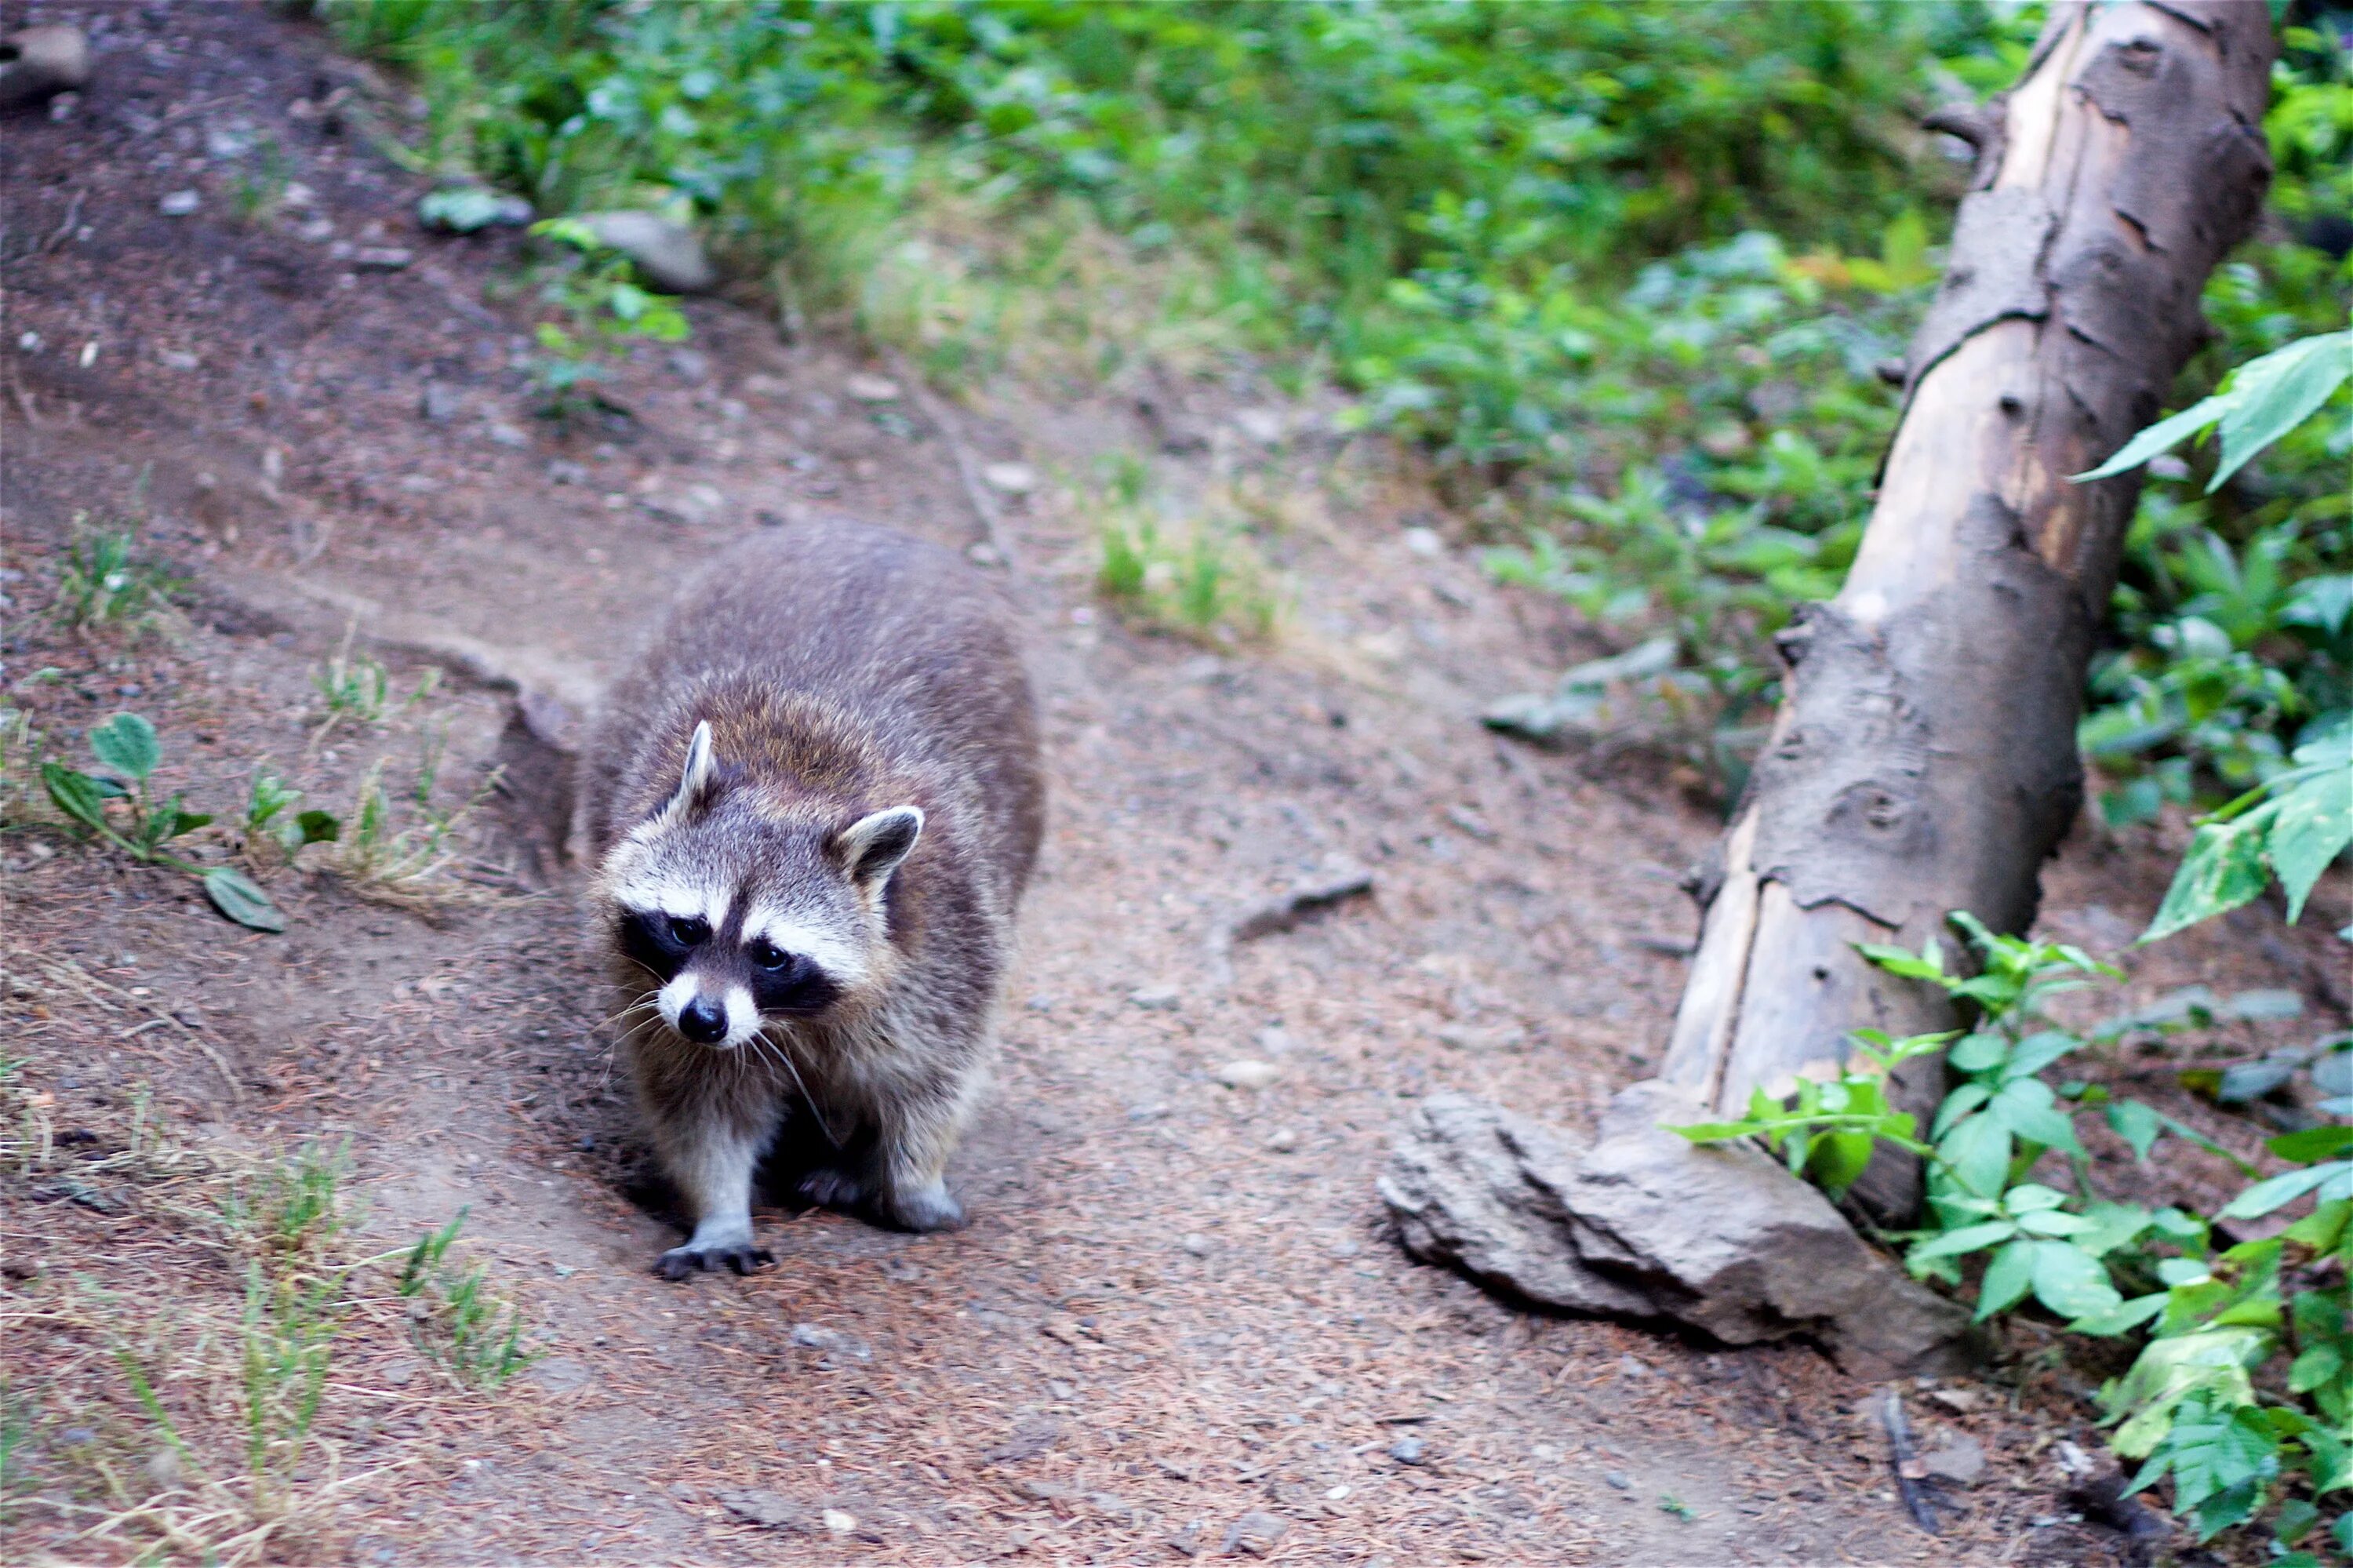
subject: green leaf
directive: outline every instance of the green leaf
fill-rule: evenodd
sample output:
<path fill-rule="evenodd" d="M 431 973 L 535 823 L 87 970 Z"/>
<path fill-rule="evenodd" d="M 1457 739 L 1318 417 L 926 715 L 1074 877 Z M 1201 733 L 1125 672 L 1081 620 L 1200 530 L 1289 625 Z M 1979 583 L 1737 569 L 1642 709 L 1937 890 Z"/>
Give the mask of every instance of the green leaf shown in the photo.
<path fill-rule="evenodd" d="M 2146 1161 L 2151 1148 L 2163 1130 L 2164 1118 L 2151 1107 L 2141 1102 L 2133 1100 L 2117 1100 L 2106 1107 L 2104 1113 L 2108 1126 L 2133 1149 L 2137 1160 Z"/>
<path fill-rule="evenodd" d="M 2042 1031 L 2029 1036 L 2017 1045 L 2000 1070 L 2004 1080 L 2022 1077 L 2038 1072 L 2079 1048 L 2083 1042 L 2073 1035 L 2059 1031 Z"/>
<path fill-rule="evenodd" d="M 2221 419 L 2226 403 L 2223 395 L 2208 397 L 2193 406 L 2141 430 L 2105 462 L 2092 470 L 2071 476 L 2073 482 L 2080 483 L 2108 478 L 2142 465 L 2189 436 L 2206 429 Z"/>
<path fill-rule="evenodd" d="M 1981 1198 L 1998 1198 L 2002 1192 L 2013 1150 L 2009 1128 L 1989 1111 L 1962 1119 L 1939 1143 L 1939 1150 L 1956 1180 L 1971 1193 Z"/>
<path fill-rule="evenodd" d="M 2332 1383 L 2344 1374 L 2345 1354 L 2339 1346 L 2332 1344 L 2316 1344 L 2302 1351 L 2289 1367 L 2289 1387 L 2292 1392 L 2301 1393 Z"/>
<path fill-rule="evenodd" d="M 2116 1337 L 2140 1326 L 2158 1315 L 2167 1304 L 2166 1292 L 2157 1292 L 2126 1301 L 2112 1310 L 2078 1319 L 2068 1326 L 2071 1331 L 2095 1337 Z"/>
<path fill-rule="evenodd" d="M 2022 1214 L 2058 1208 L 2065 1202 L 2065 1194 L 2041 1183 L 2022 1182 L 2010 1188 L 2004 1196 L 2005 1206 L 2014 1214 Z"/>
<path fill-rule="evenodd" d="M 2071 1243 L 2059 1240 L 2043 1240 L 2033 1243 L 2032 1287 L 2036 1298 L 2058 1317 L 2070 1319 L 2116 1311 L 2124 1300 L 2110 1281 L 2104 1265 Z"/>
<path fill-rule="evenodd" d="M 1940 1105 L 1932 1129 L 1932 1137 L 1940 1139 L 1962 1118 L 1989 1101 L 1993 1090 L 1983 1083 L 1968 1083 L 1955 1088 Z"/>
<path fill-rule="evenodd" d="M 2070 1117 L 2055 1108 L 2053 1092 L 2038 1079 L 2027 1078 L 2006 1082 L 1996 1093 L 1985 1114 L 1998 1118 L 2020 1139 L 2073 1153 L 2083 1152 L 2073 1132 Z"/>
<path fill-rule="evenodd" d="M 2211 494 L 2253 457 L 2313 415 L 2353 372 L 2353 329 L 2304 338 L 2237 368 L 2224 395 L 2228 401 L 2220 419 L 2221 461 L 2207 488 Z"/>
<path fill-rule="evenodd" d="M 153 724 L 139 715 L 122 711 L 90 732 L 89 740 L 92 751 L 101 764 L 143 784 L 160 762 L 160 746 Z"/>
<path fill-rule="evenodd" d="M 292 848 L 322 842 L 334 842 L 340 837 L 341 820 L 332 811 L 313 809 L 302 811 L 294 820 L 301 835 Z"/>
<path fill-rule="evenodd" d="M 206 894 L 216 908 L 229 919 L 250 928 L 274 934 L 286 929 L 286 920 L 263 890 L 234 867 L 218 866 L 206 873 L 202 880 Z"/>
<path fill-rule="evenodd" d="M 2036 1262 L 2036 1244 L 2019 1238 L 2004 1245 L 1989 1262 L 1980 1286 L 1978 1302 L 1973 1320 L 1981 1322 L 2020 1301 L 2032 1286 Z"/>
<path fill-rule="evenodd" d="M 2298 1243 L 2324 1255 L 2334 1252 L 2346 1238 L 2348 1224 L 2353 1224 L 2353 1199 L 2325 1201 L 2309 1215 L 2289 1226 L 2282 1234 L 2285 1239 Z"/>
<path fill-rule="evenodd" d="M 1836 1201 L 1860 1178 L 1873 1155 L 1876 1140 L 1871 1130 L 1841 1130 L 1826 1133 L 1818 1142 L 1809 1160 L 1806 1171 Z"/>
<path fill-rule="evenodd" d="M 2008 1043 L 1999 1034 L 1978 1033 L 1969 1034 L 1955 1044 L 1948 1054 L 1948 1063 L 1956 1071 L 1969 1072 L 1986 1071 L 2003 1065 L 2010 1050 Z"/>
<path fill-rule="evenodd" d="M 2015 1236 L 2017 1227 L 2009 1221 L 1994 1221 L 1946 1232 L 1914 1246 L 1907 1255 L 1907 1263 L 1915 1265 L 1945 1257 L 1964 1255 Z"/>
<path fill-rule="evenodd" d="M 2270 880 L 2263 850 L 2271 812 L 2269 804 L 2232 822 L 2200 824 L 2158 913 L 2137 944 L 2144 946 L 2256 898 Z"/>
<path fill-rule="evenodd" d="M 2321 1126 L 2274 1137 L 2265 1146 L 2276 1157 L 2299 1163 L 2309 1163 L 2353 1151 L 2353 1126 L 2340 1125 Z"/>
<path fill-rule="evenodd" d="M 104 796 L 98 780 L 90 776 L 52 761 L 43 761 L 41 769 L 44 786 L 52 802 L 68 817 L 97 831 L 107 832 L 103 810 Z"/>
<path fill-rule="evenodd" d="M 2019 1228 L 2027 1234 L 2044 1237 L 2074 1237 L 2094 1232 L 2098 1228 L 2093 1222 L 2079 1215 L 2050 1209 L 2020 1216 Z"/>
<path fill-rule="evenodd" d="M 2265 842 L 2267 854 L 2288 898 L 2288 919 L 2294 924 L 2318 878 L 2353 840 L 2353 771 L 2333 769 L 2306 779 L 2281 799 Z"/>
<path fill-rule="evenodd" d="M 2353 1160 L 2342 1160 L 2284 1173 L 2251 1186 L 2219 1212 L 2219 1218 L 2253 1218 L 2268 1213 L 2314 1190 L 2326 1187 L 2324 1201 L 2330 1201 L 2353 1194 Z"/>
<path fill-rule="evenodd" d="M 2125 1376 L 2102 1394 L 2112 1414 L 2132 1415 L 2111 1440 L 2111 1446 L 2121 1457 L 2138 1457 L 2149 1454 L 2168 1430 L 2172 1408 L 2192 1393 L 2201 1393 L 2230 1404 L 2253 1404 L 2254 1395 L 2248 1371 L 2269 1357 L 2275 1337 L 2256 1328 L 2237 1327 L 2205 1330 L 2149 1340 Z"/>

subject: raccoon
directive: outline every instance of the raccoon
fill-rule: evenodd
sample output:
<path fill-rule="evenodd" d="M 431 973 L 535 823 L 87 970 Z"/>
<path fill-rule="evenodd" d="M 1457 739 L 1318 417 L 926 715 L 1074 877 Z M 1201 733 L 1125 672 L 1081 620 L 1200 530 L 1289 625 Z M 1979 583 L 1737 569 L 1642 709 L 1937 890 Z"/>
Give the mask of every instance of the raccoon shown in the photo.
<path fill-rule="evenodd" d="M 585 769 L 585 827 L 598 859 L 592 904 L 624 1007 L 623 1049 L 663 1165 L 694 1212 L 695 1231 L 655 1266 L 666 1279 L 724 1266 L 741 1274 L 772 1256 L 754 1244 L 749 1207 L 755 1170 L 788 1122 L 805 1116 L 818 1134 L 816 1162 L 799 1185 L 806 1199 L 922 1232 L 962 1223 L 942 1173 L 992 1065 L 992 1012 L 1042 830 L 1044 804 L 1034 705 L 1008 614 L 992 588 L 956 555 L 886 529 L 835 520 L 763 534 L 732 547 L 681 594 L 643 657 L 611 693 Z"/>

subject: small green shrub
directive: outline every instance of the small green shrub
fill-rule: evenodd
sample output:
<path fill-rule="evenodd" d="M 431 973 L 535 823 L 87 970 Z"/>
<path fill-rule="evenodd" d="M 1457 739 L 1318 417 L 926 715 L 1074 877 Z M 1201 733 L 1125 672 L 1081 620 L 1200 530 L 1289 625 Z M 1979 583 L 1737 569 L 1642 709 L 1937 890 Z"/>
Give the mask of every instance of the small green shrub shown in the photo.
<path fill-rule="evenodd" d="M 139 554 L 133 528 L 92 528 L 87 513 L 76 513 L 72 525 L 75 537 L 61 566 L 53 614 L 68 629 L 86 631 L 111 628 L 143 629 L 157 612 L 169 607 L 169 596 L 182 585 L 179 579 Z"/>
<path fill-rule="evenodd" d="M 409 1253 L 396 1286 L 398 1296 L 411 1305 L 411 1319 L 419 1345 L 467 1385 L 493 1389 L 536 1360 L 537 1354 L 522 1347 L 522 1317 L 520 1307 L 496 1299 L 486 1288 L 486 1265 L 461 1273 L 445 1261 L 447 1253 L 461 1229 L 468 1211 L 462 1210 L 446 1225 L 421 1237 Z"/>

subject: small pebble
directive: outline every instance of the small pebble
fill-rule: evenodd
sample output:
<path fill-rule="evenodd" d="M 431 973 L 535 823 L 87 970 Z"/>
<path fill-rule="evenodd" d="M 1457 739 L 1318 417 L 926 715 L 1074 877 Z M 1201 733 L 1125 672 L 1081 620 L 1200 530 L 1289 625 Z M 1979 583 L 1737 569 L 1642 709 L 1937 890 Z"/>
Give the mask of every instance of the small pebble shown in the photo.
<path fill-rule="evenodd" d="M 1198 1233 L 1189 1233 L 1181 1237 L 1179 1243 L 1180 1247 L 1188 1254 L 1196 1257 L 1206 1257 L 1213 1249 L 1213 1244 L 1208 1235 Z"/>
<path fill-rule="evenodd" d="M 1299 1147 L 1298 1134 L 1293 1128 L 1285 1128 L 1275 1130 L 1265 1140 L 1266 1149 L 1273 1152 L 1292 1152 Z"/>
<path fill-rule="evenodd" d="M 1135 989 L 1130 992 L 1127 999 L 1132 1005 L 1149 1011 L 1173 1011 L 1177 1008 L 1181 994 L 1174 985 L 1155 985 Z"/>
<path fill-rule="evenodd" d="M 1631 1485 L 1629 1478 L 1623 1472 L 1610 1471 L 1605 1473 L 1604 1478 L 1606 1484 L 1618 1490 L 1628 1490 Z"/>
<path fill-rule="evenodd" d="M 1260 1089 L 1270 1086 L 1281 1076 L 1281 1069 L 1271 1063 L 1259 1060 L 1244 1059 L 1228 1063 L 1218 1069 L 1214 1075 L 1219 1082 L 1229 1087 L 1240 1089 Z"/>
<path fill-rule="evenodd" d="M 855 1515 L 838 1509 L 828 1509 L 822 1511 L 821 1518 L 825 1527 L 829 1533 L 839 1536 L 847 1536 L 856 1530 L 859 1522 Z"/>
<path fill-rule="evenodd" d="M 843 391 L 855 401 L 870 403 L 884 403 L 897 400 L 901 396 L 901 389 L 896 383 L 884 377 L 864 374 L 856 374 L 846 378 L 842 385 Z"/>
<path fill-rule="evenodd" d="M 1402 1464 L 1419 1465 L 1425 1461 L 1426 1443 L 1419 1436 L 1408 1436 L 1392 1444 L 1388 1451 L 1390 1457 Z"/>
<path fill-rule="evenodd" d="M 201 204 L 200 193 L 193 189 L 185 189 L 167 194 L 158 201 L 157 209 L 164 216 L 175 217 L 188 216 L 197 211 Z"/>

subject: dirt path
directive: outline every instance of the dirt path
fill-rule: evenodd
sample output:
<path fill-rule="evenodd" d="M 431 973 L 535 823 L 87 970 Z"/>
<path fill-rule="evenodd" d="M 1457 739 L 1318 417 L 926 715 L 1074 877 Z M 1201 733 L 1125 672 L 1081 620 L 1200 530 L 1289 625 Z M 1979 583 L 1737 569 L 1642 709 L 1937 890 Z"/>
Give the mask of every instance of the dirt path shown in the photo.
<path fill-rule="evenodd" d="M 1903 1523 L 1853 1384 L 1805 1347 L 1721 1353 L 1615 1326 L 1522 1317 L 1394 1250 L 1371 1179 L 1406 1102 L 1457 1086 L 1579 1123 L 1664 1034 L 1692 918 L 1674 879 L 1715 833 L 1713 813 L 1500 745 L 1469 719 L 1496 692 L 1535 684 L 1572 649 L 1557 611 L 1487 587 L 1462 549 L 1406 530 L 1437 519 L 1417 486 L 1306 419 L 1268 442 L 1254 387 L 1194 388 L 1208 451 L 1155 458 L 1172 487 L 1248 482 L 1289 520 L 1271 546 L 1297 588 L 1288 636 L 1273 652 L 1215 651 L 1122 626 L 1092 599 L 1092 534 L 1075 486 L 1103 452 L 1155 448 L 1133 402 L 1108 391 L 1049 408 L 1008 393 L 962 419 L 981 459 L 1026 461 L 1050 480 L 1009 516 L 1053 770 L 1053 823 L 1007 1013 L 1001 1088 L 953 1174 L 976 1220 L 959 1234 L 902 1238 L 827 1214 L 763 1214 L 774 1273 L 661 1287 L 645 1266 L 676 1234 L 644 1173 L 571 898 L 575 873 L 534 874 L 528 823 L 510 819 L 483 853 L 513 857 L 494 903 L 420 918 L 290 874 L 287 937 L 235 936 L 177 883 L 64 853 L 9 853 L 11 973 L 62 963 L 202 1020 L 125 1042 L 47 980 L 10 1002 L 40 1020 L 25 1075 L 59 1121 L 100 1124 L 145 1077 L 200 1145 L 253 1150 L 314 1135 L 351 1140 L 367 1235 L 395 1247 L 456 1213 L 544 1339 L 544 1359 L 494 1395 L 448 1386 L 395 1330 L 355 1336 L 338 1360 L 327 1425 L 353 1486 L 271 1550 L 331 1562 L 1155 1561 L 1251 1552 L 1283 1561 L 1701 1563 L 2101 1560 L 2116 1539 L 2068 1524 L 2046 1449 L 2084 1418 L 2066 1393 L 1963 1390 L 1924 1412 L 1934 1436 L 1974 1432 L 1992 1461 L 1941 1543 Z M 394 722 L 316 741 L 311 673 L 354 616 L 408 688 L 430 648 L 473 646 L 576 705 L 671 581 L 722 540 L 810 506 L 833 506 L 961 546 L 979 535 L 943 439 L 908 403 L 859 404 L 843 344 L 785 344 L 748 310 L 699 301 L 690 351 L 641 354 L 609 389 L 633 416 L 569 431 L 533 418 L 520 359 L 528 317 L 497 301 L 515 241 L 425 237 L 408 217 L 420 185 L 368 148 L 369 85 L 308 29 L 258 8 L 42 7 L 103 22 L 100 83 L 69 119 L 12 122 L 5 146 L 11 593 L 52 581 L 79 514 L 146 510 L 145 542 L 190 578 L 191 623 L 172 641 L 91 643 L 19 615 L 5 673 L 66 672 L 22 700 L 59 736 L 125 705 L 154 715 L 198 803 L 228 805 L 263 755 L 323 800 L 344 800 L 379 754 L 401 778 L 438 728 L 448 796 L 496 761 L 511 696 L 463 673 Z M 1206 940 L 1233 909 L 1341 861 L 1374 868 L 1375 895 L 1237 952 L 1227 980 Z M 124 1243 L 88 1207 L 30 1202 L 8 1190 L 7 1245 L 35 1293 Z M 2149 901 L 2154 863 L 2071 870 L 2053 918 L 2126 923 L 2096 900 Z M 310 203 L 239 217 L 237 141 L 267 141 Z M 1217 1070 L 1246 1057 L 1280 1070 L 1263 1089 L 1228 1088 Z M 111 1554 L 32 1515 L 60 1561 Z M 414 252 L 396 270 L 356 265 L 372 246 Z M 158 202 L 187 188 L 201 210 L 166 217 Z M 60 1440 L 36 1425 L 34 1475 Z"/>

